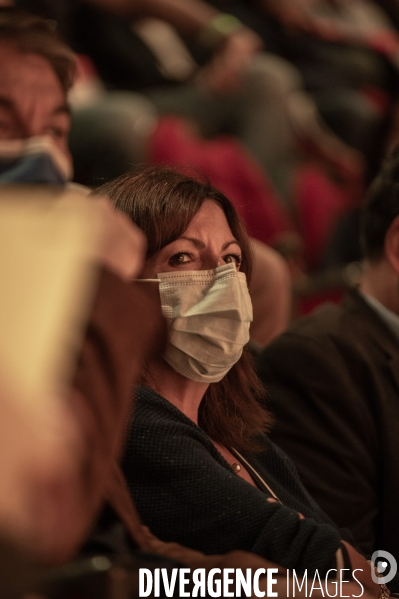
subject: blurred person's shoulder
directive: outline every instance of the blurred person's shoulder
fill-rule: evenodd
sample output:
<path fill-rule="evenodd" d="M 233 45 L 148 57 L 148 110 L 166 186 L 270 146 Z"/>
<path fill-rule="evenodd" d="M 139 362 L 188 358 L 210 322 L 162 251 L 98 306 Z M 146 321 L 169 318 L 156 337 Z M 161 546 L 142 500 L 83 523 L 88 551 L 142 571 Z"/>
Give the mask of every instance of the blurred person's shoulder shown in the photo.
<path fill-rule="evenodd" d="M 327 302 L 317 307 L 308 315 L 301 317 L 294 321 L 283 335 L 289 336 L 294 335 L 318 339 L 327 336 L 334 338 L 343 335 L 345 336 L 355 332 L 358 326 L 362 327 L 362 323 L 370 314 L 371 310 L 357 289 L 353 289 L 345 295 L 340 303 Z"/>

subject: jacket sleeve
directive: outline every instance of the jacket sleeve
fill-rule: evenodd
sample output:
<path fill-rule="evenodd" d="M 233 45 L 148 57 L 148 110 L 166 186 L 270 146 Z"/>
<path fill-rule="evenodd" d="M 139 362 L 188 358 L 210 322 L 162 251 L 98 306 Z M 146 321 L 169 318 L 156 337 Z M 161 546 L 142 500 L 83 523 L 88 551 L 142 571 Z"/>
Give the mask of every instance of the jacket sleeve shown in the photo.
<path fill-rule="evenodd" d="M 263 351 L 258 361 L 258 373 L 264 384 L 270 399 L 269 405 L 275 416 L 275 424 L 270 436 L 292 459 L 306 488 L 321 507 L 338 525 L 350 528 L 360 548 L 367 553 L 371 553 L 377 512 L 378 474 L 376 466 L 378 462 L 378 441 L 374 419 L 368 398 L 372 394 L 378 394 L 371 371 L 358 351 L 345 342 L 339 347 L 332 337 L 325 337 L 321 340 L 288 331 Z"/>

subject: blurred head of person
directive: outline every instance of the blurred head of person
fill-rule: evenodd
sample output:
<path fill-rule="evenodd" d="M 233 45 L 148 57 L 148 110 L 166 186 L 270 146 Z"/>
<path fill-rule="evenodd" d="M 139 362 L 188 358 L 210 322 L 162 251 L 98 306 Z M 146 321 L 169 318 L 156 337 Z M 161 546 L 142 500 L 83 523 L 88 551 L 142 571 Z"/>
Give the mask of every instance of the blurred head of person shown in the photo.
<path fill-rule="evenodd" d="M 365 268 L 360 287 L 378 300 L 386 307 L 399 315 L 399 147 L 398 145 L 386 159 L 379 173 L 371 185 L 361 212 L 361 242 L 365 263 Z"/>
<path fill-rule="evenodd" d="M 71 159 L 68 148 L 68 137 L 70 126 L 70 112 L 67 101 L 67 93 L 73 82 L 75 74 L 75 60 L 73 52 L 60 40 L 47 21 L 15 9 L 2 8 L 0 12 L 0 160 L 3 164 L 8 157 L 12 164 L 19 157 L 25 159 L 27 152 L 31 157 L 35 150 L 26 151 L 25 144 L 32 138 L 45 139 L 44 148 L 42 144 L 41 152 L 54 153 L 57 167 L 61 164 L 62 176 L 69 177 L 71 170 Z"/>

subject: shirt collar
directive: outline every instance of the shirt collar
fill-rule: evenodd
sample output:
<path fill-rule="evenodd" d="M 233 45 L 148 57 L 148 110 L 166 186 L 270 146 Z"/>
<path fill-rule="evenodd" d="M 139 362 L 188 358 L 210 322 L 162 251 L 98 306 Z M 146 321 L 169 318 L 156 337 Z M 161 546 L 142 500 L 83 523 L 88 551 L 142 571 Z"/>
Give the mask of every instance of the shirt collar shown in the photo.
<path fill-rule="evenodd" d="M 399 316 L 387 308 L 376 299 L 368 294 L 360 291 L 359 292 L 362 297 L 367 303 L 379 316 L 386 324 L 391 330 L 399 340 Z"/>

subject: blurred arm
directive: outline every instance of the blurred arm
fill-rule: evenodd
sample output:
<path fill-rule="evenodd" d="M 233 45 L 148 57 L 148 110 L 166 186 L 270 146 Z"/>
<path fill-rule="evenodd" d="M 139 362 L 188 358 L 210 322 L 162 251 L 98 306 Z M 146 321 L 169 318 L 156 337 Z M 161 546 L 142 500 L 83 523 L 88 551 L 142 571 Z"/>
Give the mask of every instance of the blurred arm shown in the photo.
<path fill-rule="evenodd" d="M 205 1 L 199 0 L 85 0 L 104 9 L 128 18 L 134 19 L 144 17 L 151 17 L 165 21 L 174 27 L 181 35 L 197 39 L 198 41 L 213 40 L 209 49 L 214 51 L 214 57 L 201 72 L 198 83 L 216 93 L 226 93 L 237 88 L 240 83 L 242 74 L 253 56 L 262 49 L 263 45 L 258 35 L 238 22 L 234 24 L 223 33 L 213 27 L 214 19 L 223 14 Z"/>
<path fill-rule="evenodd" d="M 121 452 L 131 408 L 132 391 L 144 361 L 151 351 L 156 351 L 163 340 L 164 332 L 159 299 L 152 291 L 150 297 L 141 284 L 138 288 L 129 281 L 141 268 L 145 245 L 144 236 L 125 216 L 116 212 L 105 200 L 92 200 L 101 202 L 106 218 L 106 228 L 102 246 L 94 258 L 107 267 L 101 270 L 96 294 L 91 309 L 71 384 L 62 397 L 49 400 L 47 409 L 27 417 L 22 402 L 13 401 L 14 388 L 6 383 L 5 372 L 0 381 L 0 438 L 2 449 L 0 499 L 0 531 L 43 562 L 58 563 L 71 558 L 83 543 L 108 493 L 108 486 Z M 66 359 L 71 348 L 65 346 Z"/>
<path fill-rule="evenodd" d="M 135 18 L 144 16 L 157 18 L 166 21 L 173 26 L 181 33 L 185 35 L 192 36 L 198 35 L 211 19 L 220 12 L 207 3 L 200 0 L 87 0 L 85 1 L 128 18 Z"/>

